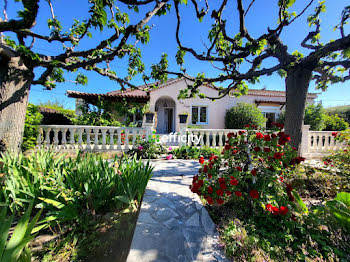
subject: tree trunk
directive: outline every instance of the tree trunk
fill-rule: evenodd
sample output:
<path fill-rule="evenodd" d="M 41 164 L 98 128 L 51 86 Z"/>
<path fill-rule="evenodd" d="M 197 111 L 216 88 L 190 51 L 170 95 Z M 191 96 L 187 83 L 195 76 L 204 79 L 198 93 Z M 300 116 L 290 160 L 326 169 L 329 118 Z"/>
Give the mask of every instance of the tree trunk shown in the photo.
<path fill-rule="evenodd" d="M 294 67 L 287 72 L 286 85 L 286 104 L 285 127 L 285 132 L 291 136 L 291 140 L 290 144 L 298 149 L 298 152 L 300 152 L 301 145 L 302 131 L 302 127 L 304 118 L 306 103 L 308 89 L 309 85 L 312 75 L 312 70 L 306 68 L 302 66 Z"/>
<path fill-rule="evenodd" d="M 23 135 L 25 118 L 30 86 L 34 76 L 33 72 L 27 68 L 19 57 L 7 52 L 6 55 L 0 54 L 0 150 L 7 150 L 16 152 L 20 151 Z"/>

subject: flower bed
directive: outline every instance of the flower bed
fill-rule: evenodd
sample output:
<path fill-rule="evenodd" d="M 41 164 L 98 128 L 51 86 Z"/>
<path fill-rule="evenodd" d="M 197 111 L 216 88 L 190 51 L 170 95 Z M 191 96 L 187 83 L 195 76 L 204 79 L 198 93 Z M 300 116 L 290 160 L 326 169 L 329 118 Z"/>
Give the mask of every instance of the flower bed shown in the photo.
<path fill-rule="evenodd" d="M 40 151 L 29 156 L 10 154 L 4 154 L 0 159 L 1 164 L 0 171 L 0 205 L 8 209 L 15 215 L 21 215 L 28 207 L 28 203 L 34 202 L 34 206 L 43 211 L 37 226 L 37 230 L 41 229 L 41 234 L 49 234 L 54 232 L 61 240 L 50 244 L 48 248 L 55 249 L 58 253 L 60 250 L 56 248 L 62 242 L 74 247 L 81 243 L 106 222 L 100 219 L 107 213 L 112 213 L 115 218 L 114 221 L 118 221 L 119 215 L 123 210 L 132 213 L 137 212 L 146 186 L 151 177 L 153 168 L 148 164 L 134 158 L 130 159 L 124 156 L 117 157 L 112 161 L 105 161 L 101 155 L 80 153 L 74 158 L 68 158 L 64 155 L 58 155 L 51 152 Z M 68 254 L 67 260 L 74 260 L 87 254 L 74 254 L 72 249 Z M 94 245 L 89 245 L 84 249 L 93 252 Z M 112 226 L 116 222 L 106 223 Z"/>
<path fill-rule="evenodd" d="M 273 260 L 282 261 L 286 260 L 301 261 L 318 259 L 325 260 L 335 259 L 344 260 L 349 259 L 349 234 L 327 210 L 321 207 L 308 209 L 293 186 L 292 179 L 300 169 L 299 165 L 304 159 L 297 156 L 295 149 L 288 145 L 290 137 L 282 131 L 283 125 L 276 124 L 274 129 L 270 131 L 254 131 L 256 127 L 247 126 L 247 130 L 229 134 L 223 152 L 218 155 L 212 155 L 207 162 L 202 156 L 199 161 L 202 166 L 198 175 L 194 176 L 191 191 L 201 196 L 215 222 L 219 225 L 221 238 L 224 244 L 227 255 L 237 261 L 253 261 Z"/>

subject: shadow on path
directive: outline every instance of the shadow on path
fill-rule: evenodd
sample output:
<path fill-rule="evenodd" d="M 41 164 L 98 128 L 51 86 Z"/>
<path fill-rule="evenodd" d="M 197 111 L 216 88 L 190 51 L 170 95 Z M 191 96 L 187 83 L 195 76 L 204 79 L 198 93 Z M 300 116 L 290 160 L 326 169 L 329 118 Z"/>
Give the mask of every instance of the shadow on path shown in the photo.
<path fill-rule="evenodd" d="M 149 182 L 143 200 L 128 258 L 128 262 L 162 261 L 166 262 L 179 261 L 183 262 L 190 261 L 227 261 L 223 255 L 223 251 L 219 248 L 218 237 L 215 226 L 206 210 L 198 197 L 190 191 L 189 186 L 191 184 L 193 175 L 198 172 L 199 165 L 196 161 L 180 160 L 171 160 L 169 161 L 154 161 L 155 168 L 153 177 Z"/>

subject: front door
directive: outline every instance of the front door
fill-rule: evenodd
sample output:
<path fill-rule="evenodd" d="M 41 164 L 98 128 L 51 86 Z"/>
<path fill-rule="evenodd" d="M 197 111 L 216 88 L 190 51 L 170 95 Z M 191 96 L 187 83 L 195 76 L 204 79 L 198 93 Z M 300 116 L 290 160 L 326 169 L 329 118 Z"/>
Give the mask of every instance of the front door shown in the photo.
<path fill-rule="evenodd" d="M 173 108 L 164 108 L 165 112 L 165 131 L 166 133 L 170 133 L 173 132 Z"/>

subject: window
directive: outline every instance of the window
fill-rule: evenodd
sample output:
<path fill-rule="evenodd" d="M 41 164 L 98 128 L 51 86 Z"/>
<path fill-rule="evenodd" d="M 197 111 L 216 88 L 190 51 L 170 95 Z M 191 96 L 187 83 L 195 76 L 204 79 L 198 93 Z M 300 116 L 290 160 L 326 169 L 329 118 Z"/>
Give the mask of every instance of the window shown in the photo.
<path fill-rule="evenodd" d="M 206 106 L 192 106 L 192 124 L 208 124 L 208 111 Z"/>

